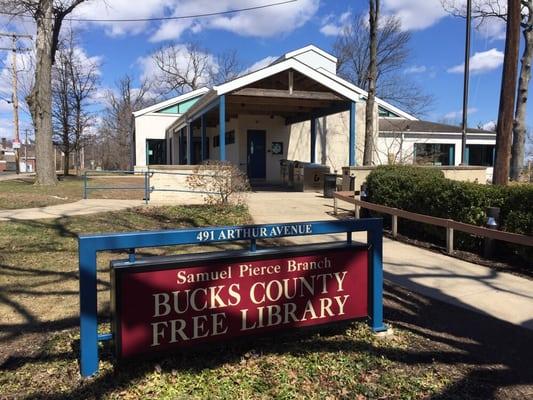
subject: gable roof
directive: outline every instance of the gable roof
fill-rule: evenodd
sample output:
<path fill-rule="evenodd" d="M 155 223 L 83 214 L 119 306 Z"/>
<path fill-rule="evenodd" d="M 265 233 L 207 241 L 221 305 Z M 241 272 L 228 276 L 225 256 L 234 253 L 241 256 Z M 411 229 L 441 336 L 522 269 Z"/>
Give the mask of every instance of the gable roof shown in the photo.
<path fill-rule="evenodd" d="M 362 98 L 366 99 L 368 96 L 368 92 L 362 89 L 350 82 L 322 68 L 319 68 L 318 71 L 323 74 L 326 75 L 351 89 L 359 94 Z M 409 120 L 417 120 L 417 118 L 410 114 L 377 97 L 375 99 L 377 104 L 383 108 L 391 112 Z"/>
<path fill-rule="evenodd" d="M 184 124 L 184 119 L 193 118 L 207 105 L 220 96 L 231 92 L 286 70 L 292 69 L 304 75 L 329 88 L 333 91 L 349 100 L 356 101 L 361 100 L 360 95 L 351 89 L 328 76 L 320 72 L 293 58 L 290 58 L 280 62 L 275 63 L 256 71 L 254 71 L 214 87 L 207 93 L 176 121 L 168 128 L 171 129 Z"/>
<path fill-rule="evenodd" d="M 421 133 L 462 133 L 462 128 L 459 126 L 451 125 L 420 120 L 409 120 L 394 118 L 379 118 L 379 132 L 398 132 Z M 466 133 L 491 134 L 495 134 L 495 132 L 481 129 L 472 128 L 468 128 Z"/>
<path fill-rule="evenodd" d="M 321 49 L 313 45 L 309 45 L 285 54 L 272 63 L 261 69 L 251 72 L 219 85 L 215 86 L 211 89 L 204 88 L 205 94 L 188 110 L 168 128 L 173 128 L 183 125 L 185 119 L 195 118 L 200 111 L 219 96 L 229 93 L 286 70 L 292 69 L 327 87 L 339 95 L 349 100 L 357 102 L 366 99 L 369 93 L 322 67 L 313 67 L 302 61 L 297 57 L 308 52 L 313 52 L 318 54 L 331 62 L 336 62 L 337 58 Z M 381 99 L 376 98 L 376 103 L 384 109 L 392 113 L 408 120 L 418 120 L 414 116 L 400 109 Z"/>
<path fill-rule="evenodd" d="M 175 105 L 190 99 L 203 95 L 210 90 L 206 87 L 202 87 L 202 88 L 183 94 L 161 102 L 157 103 L 153 105 L 137 111 L 133 112 L 133 117 L 138 117 L 148 113 L 151 113 L 159 111 Z"/>

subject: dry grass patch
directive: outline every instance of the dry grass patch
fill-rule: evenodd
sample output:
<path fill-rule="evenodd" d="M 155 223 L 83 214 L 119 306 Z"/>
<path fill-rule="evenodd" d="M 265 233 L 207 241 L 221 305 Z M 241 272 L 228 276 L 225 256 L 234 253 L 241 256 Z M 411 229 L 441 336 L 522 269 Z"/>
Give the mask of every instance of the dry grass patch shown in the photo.
<path fill-rule="evenodd" d="M 64 178 L 55 186 L 40 186 L 34 185 L 34 178 L 24 178 L 0 182 L 0 209 L 14 209 L 40 207 L 68 203 L 80 200 L 83 196 L 83 178 L 74 176 L 69 176 Z M 100 190 L 89 190 L 89 198 L 112 199 L 143 199 L 144 195 L 144 189 L 112 189 L 112 187 L 131 188 L 144 186 L 144 178 L 141 176 L 118 176 L 116 177 L 91 177 L 88 182 L 89 187 L 107 187 L 110 189 Z"/>

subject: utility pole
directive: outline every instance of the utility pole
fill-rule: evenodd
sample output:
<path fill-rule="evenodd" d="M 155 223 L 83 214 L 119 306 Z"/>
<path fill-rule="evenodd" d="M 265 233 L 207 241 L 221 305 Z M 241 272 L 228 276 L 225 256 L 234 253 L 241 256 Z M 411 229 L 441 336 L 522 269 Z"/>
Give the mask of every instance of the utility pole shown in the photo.
<path fill-rule="evenodd" d="M 31 39 L 32 35 L 26 35 L 14 33 L 8 33 L 0 32 L 0 36 L 12 38 L 12 48 L 0 48 L 0 50 L 8 50 L 12 51 L 12 83 L 13 87 L 12 100 L 13 107 L 14 137 L 13 146 L 15 153 L 16 173 L 20 174 L 20 160 L 19 156 L 20 142 L 19 131 L 18 100 L 18 85 L 16 56 L 18 51 L 22 51 L 26 49 L 17 49 L 17 40 L 20 38 L 27 38 Z"/>
<path fill-rule="evenodd" d="M 466 154 L 467 128 L 468 103 L 469 87 L 469 70 L 470 48 L 471 24 L 471 0 L 467 0 L 466 30 L 465 51 L 464 74 L 463 106 L 462 115 L 462 135 L 461 158 L 461 165 L 467 165 Z"/>
<path fill-rule="evenodd" d="M 498 119 L 496 131 L 496 150 L 493 177 L 493 184 L 500 185 L 507 185 L 509 180 L 512 137 L 517 80 L 518 55 L 520 42 L 521 4 L 520 0 L 508 0 L 508 6 L 505 49 L 501 86 Z"/>

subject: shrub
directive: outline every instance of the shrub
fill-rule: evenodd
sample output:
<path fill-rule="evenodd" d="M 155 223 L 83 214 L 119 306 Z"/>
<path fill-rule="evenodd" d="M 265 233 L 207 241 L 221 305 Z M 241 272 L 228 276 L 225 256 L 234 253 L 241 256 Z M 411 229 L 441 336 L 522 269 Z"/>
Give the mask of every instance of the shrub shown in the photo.
<path fill-rule="evenodd" d="M 208 161 L 203 164 L 199 165 L 193 170 L 193 174 L 187 177 L 187 185 L 194 191 L 199 191 L 204 192 L 204 198 L 207 204 L 224 206 L 229 204 L 240 205 L 244 205 L 245 201 L 245 194 L 250 190 L 250 186 L 246 174 L 236 166 L 228 162 L 218 161 Z"/>
<path fill-rule="evenodd" d="M 501 229 L 511 232 L 529 235 L 533 235 L 533 185 L 515 185 L 504 187 L 449 180 L 438 169 L 412 166 L 387 166 L 376 168 L 367 178 L 369 201 L 380 204 L 422 214 L 451 219 L 462 222 L 482 226 L 486 221 L 486 208 L 492 206 L 501 208 L 500 221 Z M 444 241 L 444 229 L 433 226 L 406 221 L 399 225 L 401 231 L 426 240 L 440 242 Z M 479 250 L 483 240 L 459 232 L 456 236 L 458 248 L 468 250 Z M 533 251 L 523 247 L 506 244 L 501 248 L 523 258 Z"/>

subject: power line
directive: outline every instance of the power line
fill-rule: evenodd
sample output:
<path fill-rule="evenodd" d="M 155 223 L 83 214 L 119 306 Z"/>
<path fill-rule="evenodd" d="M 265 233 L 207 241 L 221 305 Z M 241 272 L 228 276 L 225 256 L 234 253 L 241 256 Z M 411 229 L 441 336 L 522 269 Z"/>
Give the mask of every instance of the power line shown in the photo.
<path fill-rule="evenodd" d="M 65 18 L 64 21 L 87 22 L 143 22 L 174 20 L 187 19 L 205 17 L 229 14 L 246 11 L 249 11 L 266 8 L 297 2 L 299 0 L 287 0 L 281 2 L 266 4 L 257 6 L 231 10 L 207 13 L 190 15 L 148 18 L 128 19 L 95 19 L 73 18 Z M 5 15 L 18 17 L 33 18 L 33 16 L 25 14 L 21 14 L 5 12 L 0 12 L 0 14 Z"/>

